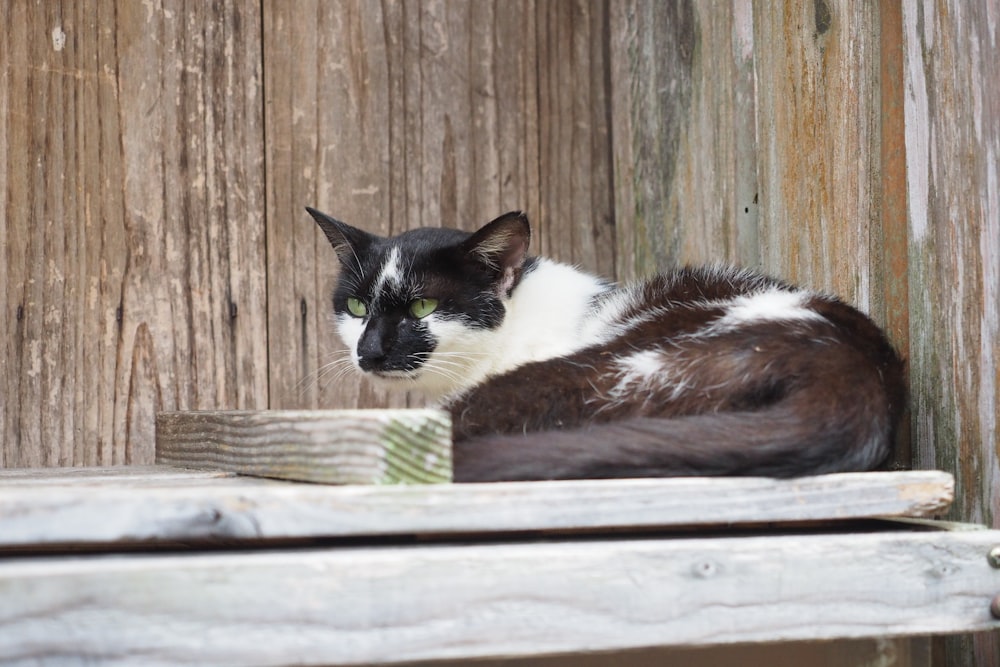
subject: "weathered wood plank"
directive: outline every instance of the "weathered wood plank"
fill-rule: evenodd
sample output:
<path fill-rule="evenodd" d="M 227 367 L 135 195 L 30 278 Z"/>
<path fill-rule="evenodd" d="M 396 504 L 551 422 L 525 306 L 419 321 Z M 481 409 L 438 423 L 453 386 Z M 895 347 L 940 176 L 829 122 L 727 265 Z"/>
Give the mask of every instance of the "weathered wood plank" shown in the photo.
<path fill-rule="evenodd" d="M 144 664 L 377 664 L 411 660 L 531 655 L 665 645 L 700 646 L 730 643 L 912 635 L 1000 628 L 989 612 L 990 600 L 1000 588 L 1000 571 L 989 567 L 985 554 L 1000 541 L 1000 531 L 895 533 L 712 539 L 639 540 L 345 549 L 230 554 L 5 560 L 0 566 L 0 654 L 33 660 L 78 658 L 116 664 L 141 654 Z"/>
<path fill-rule="evenodd" d="M 152 462 L 153 415 L 157 409 L 227 406 L 257 408 L 266 404 L 265 298 L 263 276 L 263 173 L 259 11 L 244 2 L 186 7 L 172 0 L 153 7 L 109 0 L 80 2 L 3 4 L 3 77 L 2 215 L 4 281 L 0 295 L 0 426 L 0 464 L 8 466 Z"/>
<path fill-rule="evenodd" d="M 166 409 L 263 408 L 266 404 L 265 283 L 260 270 L 264 263 L 263 156 L 259 13 L 250 5 L 234 3 L 187 8 L 173 2 L 151 10 L 124 2 L 114 11 L 116 58 L 115 66 L 123 151 L 123 228 L 126 250 L 118 260 L 124 262 L 115 403 L 116 439 L 124 445 L 124 457 L 114 462 L 152 463 L 155 412 Z"/>
<path fill-rule="evenodd" d="M 157 415 L 156 461 L 163 464 L 217 469 L 244 474 L 300 481 L 345 484 L 434 483 L 451 481 L 451 418 L 444 410 L 418 410 L 269 411 L 168 412 Z"/>
<path fill-rule="evenodd" d="M 682 263 L 730 261 L 752 266 L 760 263 L 757 233 L 757 166 L 755 116 L 753 11 L 749 2 L 709 4 L 684 1 L 664 3 L 620 2 L 611 3 L 611 107 L 615 176 L 615 209 L 617 218 L 619 278 L 631 278 Z"/>
<path fill-rule="evenodd" d="M 871 275 L 885 269 L 875 261 L 874 242 L 881 238 L 878 201 L 880 196 L 880 108 L 879 87 L 880 56 L 878 32 L 879 12 L 877 3 L 821 2 L 795 1 L 754 14 L 760 188 L 760 241 L 764 266 L 777 274 L 815 288 L 829 290 L 871 312 L 877 321 L 884 322 L 882 299 L 872 288 L 883 283 Z"/>
<path fill-rule="evenodd" d="M 90 543 L 223 538 L 267 539 L 425 534 L 507 533 L 529 531 L 607 530 L 690 527 L 712 527 L 785 522 L 817 522 L 879 517 L 930 517 L 946 512 L 953 490 L 950 476 L 933 471 L 831 475 L 793 480 L 750 478 L 699 479 L 695 478 L 377 487 L 371 486 L 336 487 L 285 483 L 259 479 L 206 477 L 209 473 L 164 469 L 138 469 L 129 476 L 103 470 L 88 474 L 0 473 L 0 546 L 51 545 L 78 542 Z"/>
<path fill-rule="evenodd" d="M 534 251 L 580 266 L 608 277 L 615 276 L 615 232 L 613 211 L 609 73 L 608 48 L 608 3 L 585 0 L 573 0 L 564 2 L 536 2 L 537 27 L 538 111 L 538 139 L 540 160 L 540 207 L 534 215 Z"/>
<path fill-rule="evenodd" d="M 1000 527 L 1000 363 L 1000 175 L 1000 32 L 995 3 L 946 2 L 902 5 L 904 55 L 907 201 L 909 214 L 911 367 L 914 459 L 917 466 L 953 470 L 960 484 L 952 516 Z M 949 665 L 990 664 L 1000 653 L 1000 637 L 996 633 L 950 642 L 946 650 Z"/>
<path fill-rule="evenodd" d="M 59 489 L 66 486 L 115 487 L 126 485 L 154 486 L 165 484 L 203 483 L 208 480 L 238 479 L 237 474 L 223 471 L 199 470 L 161 465 L 130 466 L 90 467 L 26 468 L 19 468 L 0 470 L 0 485 L 7 489 L 26 486 L 47 486 Z"/>
<path fill-rule="evenodd" d="M 620 273 L 627 277 L 681 263 L 726 261 L 761 266 L 767 271 L 815 288 L 832 291 L 869 311 L 880 324 L 887 321 L 885 294 L 900 263 L 885 267 L 883 243 L 905 225 L 897 216 L 892 230 L 883 230 L 881 216 L 881 110 L 879 92 L 879 5 L 798 1 L 781 4 L 614 2 L 611 15 L 612 103 Z M 894 337 L 907 333 L 896 326 Z"/>
<path fill-rule="evenodd" d="M 358 1 L 285 3 L 263 2 L 268 170 L 267 177 L 268 244 L 269 337 L 272 342 L 270 364 L 270 408 L 412 407 L 424 404 L 419 397 L 387 396 L 343 369 L 345 352 L 330 327 L 330 297 L 338 263 L 328 243 L 302 208 L 314 205 L 349 223 L 383 235 L 419 226 L 477 227 L 505 210 L 526 209 L 536 217 L 539 208 L 538 97 L 533 0 L 498 3 L 413 2 L 371 3 Z"/>

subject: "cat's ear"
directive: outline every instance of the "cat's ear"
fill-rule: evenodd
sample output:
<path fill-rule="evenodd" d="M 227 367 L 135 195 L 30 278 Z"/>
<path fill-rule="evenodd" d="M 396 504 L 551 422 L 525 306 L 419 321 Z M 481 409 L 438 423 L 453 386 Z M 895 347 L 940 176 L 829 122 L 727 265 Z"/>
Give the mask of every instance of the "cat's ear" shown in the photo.
<path fill-rule="evenodd" d="M 367 248 L 376 240 L 375 236 L 346 224 L 310 207 L 306 207 L 307 212 L 312 216 L 335 250 L 342 264 L 353 266 L 357 264 L 357 257 L 362 256 Z"/>
<path fill-rule="evenodd" d="M 502 215 L 475 232 L 463 245 L 464 252 L 478 263 L 496 273 L 498 293 L 507 295 L 520 279 L 530 242 L 530 227 L 527 216 L 523 212 L 517 211 Z"/>

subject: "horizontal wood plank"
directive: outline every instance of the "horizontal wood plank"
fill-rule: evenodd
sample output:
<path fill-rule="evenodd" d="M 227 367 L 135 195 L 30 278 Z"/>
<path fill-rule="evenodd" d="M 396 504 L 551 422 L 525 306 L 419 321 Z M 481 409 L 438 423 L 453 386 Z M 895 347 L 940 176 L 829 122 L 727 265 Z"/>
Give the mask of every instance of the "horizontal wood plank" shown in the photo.
<path fill-rule="evenodd" d="M 703 526 L 713 527 L 778 522 L 808 522 L 879 517 L 929 517 L 945 512 L 953 494 L 952 476 L 934 471 L 837 474 L 790 480 L 759 478 L 697 478 L 601 480 L 412 486 L 331 486 L 291 483 L 157 467 L 143 468 L 68 471 L 0 471 L 0 548 L 44 545 L 222 539 L 267 539 L 427 534 L 499 533 L 525 531 L 611 530 Z"/>
<path fill-rule="evenodd" d="M 165 464 L 215 469 L 243 474 L 300 481 L 341 484 L 437 483 L 451 481 L 451 424 L 449 414 L 439 410 L 421 410 L 225 411 L 166 412 L 156 415 L 156 462 Z"/>
<path fill-rule="evenodd" d="M 990 567 L 985 554 L 1000 542 L 1000 531 L 974 531 L 699 539 L 574 541 L 241 553 L 16 559 L 0 562 L 0 655 L 40 661 L 80 659 L 120 665 L 141 655 L 143 664 L 283 665 L 288 664 L 360 665 L 434 659 L 535 655 L 669 645 L 696 646 L 748 642 L 916 635 L 1000 628 L 989 612 L 991 598 L 1000 590 L 1000 571 Z"/>

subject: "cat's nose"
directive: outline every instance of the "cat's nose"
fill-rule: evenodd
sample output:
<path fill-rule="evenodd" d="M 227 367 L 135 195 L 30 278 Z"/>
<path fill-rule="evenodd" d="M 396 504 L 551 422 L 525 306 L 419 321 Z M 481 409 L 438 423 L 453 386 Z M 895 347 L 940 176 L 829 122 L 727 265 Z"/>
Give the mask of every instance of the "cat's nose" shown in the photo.
<path fill-rule="evenodd" d="M 359 344 L 358 351 L 359 364 L 363 370 L 373 370 L 379 367 L 385 360 L 386 354 L 380 345 L 362 340 Z"/>
<path fill-rule="evenodd" d="M 359 356 L 358 364 L 362 370 L 368 372 L 381 370 L 384 365 L 385 357 L 371 357 Z"/>
<path fill-rule="evenodd" d="M 369 371 L 379 369 L 385 362 L 388 350 L 386 338 L 378 326 L 370 324 L 361 337 L 358 343 L 358 362 L 362 370 Z"/>

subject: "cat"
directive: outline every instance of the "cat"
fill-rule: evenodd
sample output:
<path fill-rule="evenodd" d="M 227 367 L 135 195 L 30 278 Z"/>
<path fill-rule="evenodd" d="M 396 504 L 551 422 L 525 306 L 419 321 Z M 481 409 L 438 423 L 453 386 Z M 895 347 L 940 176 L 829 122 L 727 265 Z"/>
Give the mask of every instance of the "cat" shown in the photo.
<path fill-rule="evenodd" d="M 905 400 L 903 363 L 882 331 L 864 314 L 835 298 L 807 291 L 750 270 L 730 267 L 684 267 L 623 286 L 546 258 L 528 255 L 531 227 L 522 211 L 504 214 L 473 233 L 445 228 L 418 228 L 386 239 L 358 229 L 307 207 L 336 252 L 341 267 L 333 298 L 334 320 L 355 368 L 365 376 L 403 389 L 420 389 L 449 411 L 453 422 L 453 476 L 457 482 L 711 475 L 790 477 L 878 468 L 890 454 Z"/>

